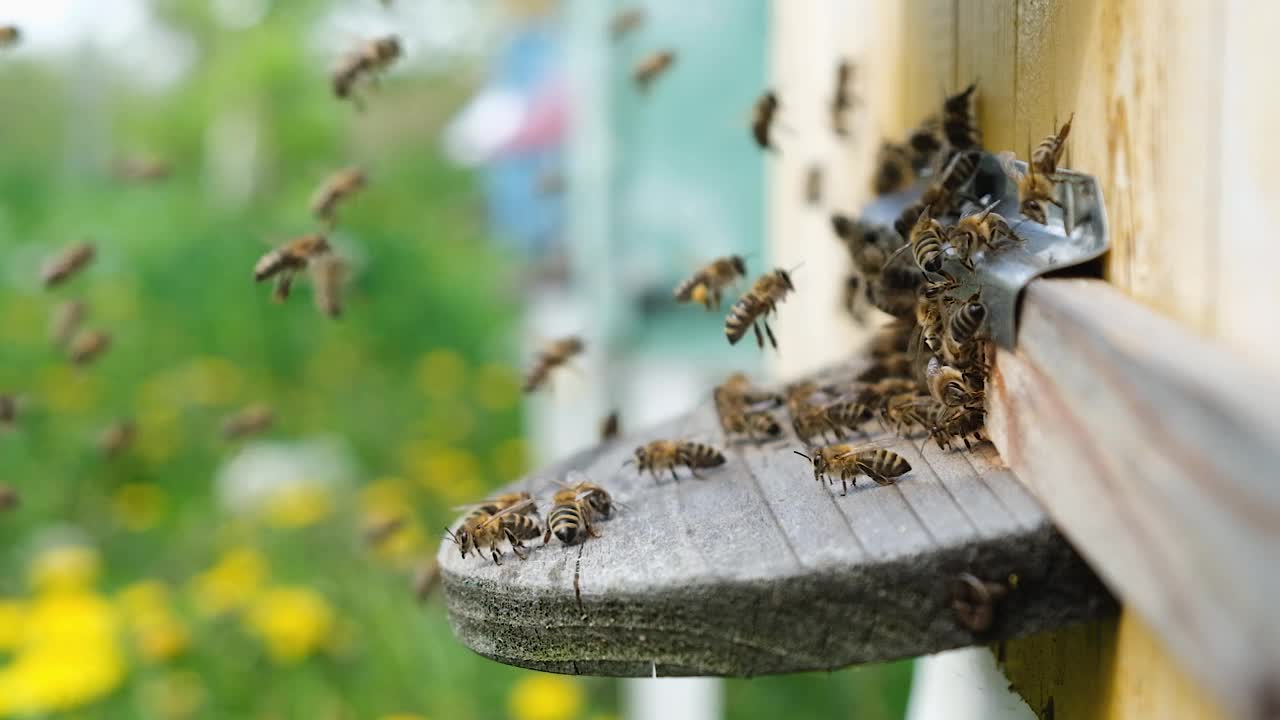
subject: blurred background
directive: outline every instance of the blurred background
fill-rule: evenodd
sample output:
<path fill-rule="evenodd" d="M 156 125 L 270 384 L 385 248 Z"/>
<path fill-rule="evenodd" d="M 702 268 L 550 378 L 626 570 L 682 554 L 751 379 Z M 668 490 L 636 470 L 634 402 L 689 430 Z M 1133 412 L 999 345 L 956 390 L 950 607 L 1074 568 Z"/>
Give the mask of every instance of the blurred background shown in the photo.
<path fill-rule="evenodd" d="M 911 665 L 903 663 L 830 673 L 730 681 L 630 681 L 552 676 L 501 666 L 474 655 L 453 639 L 439 598 L 416 599 L 412 580 L 460 504 L 476 501 L 529 468 L 595 442 L 599 419 L 619 409 L 625 432 L 688 408 L 731 369 L 784 374 L 822 361 L 814 353 L 764 366 L 756 352 L 735 352 L 720 339 L 720 317 L 670 303 L 670 289 L 700 263 L 732 251 L 746 255 L 752 271 L 800 255 L 807 242 L 835 254 L 822 212 L 804 220 L 810 239 L 770 233 L 769 197 L 799 191 L 795 180 L 832 147 L 797 144 L 789 165 L 773 171 L 746 132 L 749 107 L 775 74 L 777 20 L 767 0 L 646 0 L 638 27 L 616 38 L 609 22 L 632 3 L 617 0 L 7 0 L 0 16 L 22 32 L 0 55 L 0 391 L 17 399 L 17 418 L 0 428 L 0 482 L 18 490 L 19 506 L 0 515 L 0 717 L 157 718 L 516 718 L 522 720 L 676 717 L 663 701 L 703 717 L 903 717 Z M 330 241 L 350 263 L 345 312 L 336 320 L 315 311 L 306 282 L 282 305 L 249 279 L 254 262 L 273 245 L 320 228 L 307 207 L 312 192 L 331 172 L 351 164 L 368 171 L 368 187 L 344 205 Z M 388 32 L 400 35 L 404 52 L 358 107 L 334 98 L 328 76 L 347 51 Z M 541 343 L 570 332 L 584 336 L 590 351 L 552 392 L 526 398 L 519 391 L 522 369 Z M 94 363 L 76 367 L 50 339 L 50 324 L 69 300 L 85 303 L 85 327 L 111 332 L 111 347 Z M 40 267 L 61 249 L 87 239 L 98 253 L 85 272 L 52 290 L 41 287 Z M 233 442 L 222 437 L 224 419 L 255 403 L 272 407 L 276 421 L 267 431 Z M 677 53 L 673 67 L 642 93 L 630 80 L 636 61 L 665 48 Z M 851 329 L 805 325 L 799 301 L 782 318 L 780 333 L 837 338 Z M 103 433 L 122 421 L 137 428 L 131 443 L 113 455 L 102 450 Z M 829 25 L 802 51 L 832 54 L 841 42 Z M 793 115 L 783 133 L 822 119 Z M 807 302 L 838 303 L 834 285 Z M 842 193 L 841 177 L 830 176 L 828 193 Z"/>

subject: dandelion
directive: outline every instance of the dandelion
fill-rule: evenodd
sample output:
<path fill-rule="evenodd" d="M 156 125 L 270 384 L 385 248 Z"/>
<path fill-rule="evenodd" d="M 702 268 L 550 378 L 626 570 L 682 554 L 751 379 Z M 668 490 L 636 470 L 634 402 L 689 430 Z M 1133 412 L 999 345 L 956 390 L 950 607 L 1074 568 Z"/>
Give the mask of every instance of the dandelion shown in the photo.
<path fill-rule="evenodd" d="M 578 683 L 560 676 L 545 674 L 528 674 L 518 681 L 512 690 L 508 703 L 510 716 L 516 720 L 566 720 L 578 716 L 582 708 L 584 700 L 582 691 Z"/>
<path fill-rule="evenodd" d="M 457 351 L 446 349 L 429 351 L 421 357 L 417 365 L 415 375 L 417 388 L 427 396 L 439 399 L 455 397 L 463 392 L 467 373 L 466 361 Z"/>
<path fill-rule="evenodd" d="M 23 603 L 13 600 L 1 600 L 0 605 L 0 651 L 6 651 L 14 649 L 22 639 L 25 631 L 25 607 Z"/>
<path fill-rule="evenodd" d="M 246 628 L 263 641 L 270 657 L 277 663 L 290 664 L 304 659 L 323 646 L 333 631 L 334 613 L 324 598 L 312 590 L 301 587 L 275 587 L 264 591 L 254 602 L 246 614 Z"/>
<path fill-rule="evenodd" d="M 320 483 L 306 480 L 283 485 L 272 491 L 266 501 L 263 510 L 264 520 L 270 525 L 277 528 L 292 529 L 313 525 L 323 520 L 332 514 L 334 504 L 330 488 Z"/>
<path fill-rule="evenodd" d="M 134 532 L 141 532 L 155 527 L 163 517 L 168 498 L 160 487 L 152 483 L 130 483 L 121 486 L 112 494 L 111 501 L 112 513 L 116 522 L 125 529 Z"/>
<path fill-rule="evenodd" d="M 476 373 L 474 384 L 473 395 L 480 406 L 492 412 L 498 412 L 512 409 L 520 401 L 520 379 L 515 371 L 507 366 L 490 363 L 482 366 Z"/>
<path fill-rule="evenodd" d="M 259 552 L 251 548 L 241 547 L 227 552 L 209 569 L 192 579 L 191 590 L 197 609 L 207 615 L 218 615 L 241 609 L 252 599 L 266 581 L 268 574 L 267 562 Z"/>
<path fill-rule="evenodd" d="M 186 652 L 190 643 L 190 636 L 187 629 L 175 613 L 171 604 L 169 588 L 165 583 L 155 580 L 147 580 L 130 585 L 118 594 L 117 603 L 132 636 L 133 643 L 140 657 L 149 662 L 164 662 L 175 658 Z"/>

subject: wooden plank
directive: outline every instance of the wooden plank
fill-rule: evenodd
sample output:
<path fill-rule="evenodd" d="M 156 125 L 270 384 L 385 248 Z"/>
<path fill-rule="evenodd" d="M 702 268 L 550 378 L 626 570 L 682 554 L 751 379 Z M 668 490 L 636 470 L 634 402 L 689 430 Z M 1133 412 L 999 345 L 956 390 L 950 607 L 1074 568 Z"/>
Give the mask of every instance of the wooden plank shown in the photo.
<path fill-rule="evenodd" d="M 957 2 L 956 78 L 947 92 L 953 93 L 975 81 L 979 85 L 977 112 L 983 135 L 984 146 L 998 150 L 1020 148 L 1014 133 L 1014 112 L 1016 86 L 1016 71 L 1022 69 L 1011 60 L 1017 56 L 1017 4 L 1011 0 L 990 0 L 981 2 Z"/>
<path fill-rule="evenodd" d="M 1023 302 L 1017 352 L 1000 351 L 989 388 L 989 432 L 1008 464 L 1047 506 L 1053 518 L 1119 595 L 1147 620 L 1188 671 L 1214 693 L 1227 711 L 1245 717 L 1264 717 L 1280 686 L 1280 576 L 1273 571 L 1280 552 L 1280 485 L 1274 481 L 1280 464 L 1280 406 L 1264 399 L 1280 397 L 1280 390 L 1268 379 L 1177 326 L 1134 303 L 1103 282 L 1077 280 L 1038 280 L 1028 287 Z"/>
<path fill-rule="evenodd" d="M 902 29 L 904 41 L 901 54 L 895 59 L 902 67 L 901 98 L 906 127 L 913 127 L 927 116 L 938 112 L 945 95 L 955 91 L 959 82 L 956 77 L 957 40 L 956 27 L 959 0 L 905 0 L 898 4 L 902 13 Z M 893 61 L 881 57 L 881 61 Z"/>
<path fill-rule="evenodd" d="M 727 444 L 708 401 L 683 418 L 584 453 L 530 477 L 515 486 L 533 492 L 544 509 L 557 481 L 574 468 L 606 487 L 627 509 L 600 525 L 601 536 L 576 547 L 537 544 L 523 563 L 510 556 L 502 566 L 474 557 L 464 559 L 447 543 L 439 556 L 450 615 L 459 639 L 480 653 L 506 663 L 559 672 L 613 675 L 749 675 L 819 669 L 918 655 L 992 639 L 1011 637 L 1097 616 L 1111 608 L 1105 591 L 1022 489 L 1011 483 L 1002 492 L 1020 493 L 1022 500 L 1001 499 L 989 481 L 1007 472 L 989 451 L 943 458 L 932 453 L 894 486 L 879 487 L 865 480 L 847 494 L 814 480 L 809 464 L 791 452 L 802 445 L 792 436 L 765 446 Z M 726 448 L 727 464 L 702 478 L 657 482 L 622 465 L 637 444 L 663 437 L 691 438 Z M 994 580 L 1018 575 L 1017 589 L 999 605 L 996 626 L 980 638 L 958 624 L 950 607 L 950 582 L 963 571 Z M 918 461 L 918 448 L 886 436 L 870 437 Z"/>
<path fill-rule="evenodd" d="M 1170 661 L 1158 638 L 1136 613 L 1124 609 L 1118 619 L 1107 619 L 1013 640 L 998 646 L 996 654 L 1013 687 L 1044 720 L 1219 720 L 1225 717 L 1191 679 Z"/>

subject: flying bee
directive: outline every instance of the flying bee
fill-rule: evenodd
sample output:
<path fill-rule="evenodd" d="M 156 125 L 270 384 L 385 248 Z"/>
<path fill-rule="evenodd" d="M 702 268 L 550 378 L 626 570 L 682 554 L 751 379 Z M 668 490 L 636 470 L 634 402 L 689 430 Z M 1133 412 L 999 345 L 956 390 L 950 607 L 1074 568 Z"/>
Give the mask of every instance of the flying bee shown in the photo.
<path fill-rule="evenodd" d="M 21 31 L 17 26 L 11 25 L 0 25 L 0 48 L 5 48 L 15 46 L 21 39 Z"/>
<path fill-rule="evenodd" d="M 902 190 L 911 185 L 916 177 L 908 147 L 897 143 L 883 142 L 877 152 L 872 182 L 872 188 L 876 195 L 885 195 Z"/>
<path fill-rule="evenodd" d="M 962 216 L 948 231 L 948 243 L 956 250 L 959 261 L 968 269 L 973 270 L 972 255 L 978 249 L 983 247 L 993 249 L 1003 242 L 1020 243 L 1024 240 L 1014 233 L 1003 216 L 992 211 L 999 202 L 994 202 L 978 212 Z"/>
<path fill-rule="evenodd" d="M 88 365 L 97 359 L 110 348 L 112 337 L 107 331 L 99 330 L 82 330 L 75 335 L 68 348 L 68 354 L 71 361 L 77 365 Z"/>
<path fill-rule="evenodd" d="M 49 260 L 41 271 L 41 279 L 45 288 L 52 288 L 66 281 L 83 269 L 93 260 L 96 254 L 95 244 L 84 242 L 69 246 Z"/>
<path fill-rule="evenodd" d="M 357 193 L 366 186 L 367 176 L 364 170 L 358 167 L 348 167 L 339 170 L 328 177 L 313 194 L 310 203 L 311 212 L 319 219 L 331 227 L 335 224 L 337 208 L 339 204 Z"/>
<path fill-rule="evenodd" d="M 721 466 L 726 462 L 724 455 L 714 447 L 697 442 L 674 440 L 656 440 L 635 448 L 634 458 L 623 464 L 635 463 L 639 473 L 649 471 L 657 481 L 660 473 L 669 471 L 675 480 L 680 479 L 675 469 L 682 467 L 689 469 L 695 477 L 701 477 L 696 470 Z"/>
<path fill-rule="evenodd" d="M 222 436 L 229 441 L 237 440 L 266 431 L 273 425 L 275 418 L 274 410 L 263 404 L 253 404 L 243 408 L 225 419 L 222 426 Z"/>
<path fill-rule="evenodd" d="M 759 347 L 764 348 L 764 339 L 759 328 L 762 324 L 772 346 L 777 349 L 777 342 L 768 323 L 768 315 L 775 312 L 777 306 L 795 287 L 788 272 L 781 269 L 775 270 L 758 278 L 750 289 L 731 308 L 725 322 L 725 334 L 731 345 L 735 345 L 745 334 L 749 326 L 753 329 Z"/>
<path fill-rule="evenodd" d="M 619 435 L 620 427 L 619 412 L 613 411 L 601 421 L 599 434 L 601 442 L 607 442 L 613 440 Z"/>
<path fill-rule="evenodd" d="M 570 336 L 553 341 L 547 345 L 545 349 L 538 354 L 526 378 L 523 388 L 523 392 L 528 393 L 538 390 L 548 379 L 552 370 L 566 364 L 575 356 L 583 352 L 585 345 L 581 338 L 574 336 Z"/>
<path fill-rule="evenodd" d="M 637 88 L 642 92 L 647 92 L 654 81 L 671 67 L 676 58 L 676 53 L 671 50 L 664 50 L 651 53 L 640 60 L 633 69 L 633 80 Z"/>
<path fill-rule="evenodd" d="M 167 179 L 172 171 L 172 165 L 166 160 L 156 155 L 131 155 L 123 157 L 114 164 L 113 175 L 121 181 L 136 183 L 158 182 Z"/>
<path fill-rule="evenodd" d="M 348 271 L 348 263 L 338 256 L 327 253 L 309 264 L 314 290 L 314 299 L 316 307 L 323 315 L 333 318 L 339 317 L 343 312 L 342 293 Z"/>
<path fill-rule="evenodd" d="M 409 520 L 406 516 L 398 514 L 375 518 L 366 523 L 361 533 L 363 542 L 368 546 L 374 548 L 380 547 L 407 526 Z"/>
<path fill-rule="evenodd" d="M 834 133 L 842 137 L 847 136 L 849 132 L 849 121 L 848 112 L 855 102 L 851 87 L 855 66 L 851 61 L 841 60 L 837 67 L 835 89 L 830 105 L 831 124 Z"/>
<path fill-rule="evenodd" d="M 0 393 L 0 432 L 10 430 L 16 423 L 19 413 L 19 403 L 16 395 L 5 393 Z"/>
<path fill-rule="evenodd" d="M 87 315 L 87 305 L 81 300 L 67 300 L 58 305 L 54 312 L 50 326 L 50 335 L 55 346 L 65 347 L 80 328 Z"/>
<path fill-rule="evenodd" d="M 351 97 L 358 107 L 361 107 L 361 101 L 354 91 L 358 82 L 364 78 L 376 83 L 378 75 L 401 55 L 402 51 L 399 39 L 396 35 L 389 35 L 369 41 L 344 57 L 333 72 L 331 79 L 334 95 L 340 99 Z"/>
<path fill-rule="evenodd" d="M 1061 128 L 1056 135 L 1050 135 L 1044 138 L 1032 151 L 1029 166 L 1039 174 L 1052 177 L 1057 172 L 1058 164 L 1064 149 L 1067 138 L 1070 132 L 1074 114 L 1068 120 Z"/>
<path fill-rule="evenodd" d="M 16 508 L 20 502 L 20 495 L 16 489 L 6 484 L 0 484 L 0 511 L 7 511 Z"/>
<path fill-rule="evenodd" d="M 614 15 L 609 24 L 609 33 L 613 41 L 617 42 L 627 35 L 640 27 L 644 22 L 646 15 L 643 8 L 634 7 L 621 10 Z"/>
<path fill-rule="evenodd" d="M 131 446 L 136 436 L 136 425 L 130 420 L 124 420 L 113 423 L 100 434 L 98 441 L 98 448 L 107 459 L 113 459 L 126 450 Z"/>
<path fill-rule="evenodd" d="M 775 93 L 770 90 L 761 95 L 753 105 L 750 127 L 752 136 L 758 146 L 762 149 L 775 149 L 771 142 L 771 131 L 780 103 Z"/>
<path fill-rule="evenodd" d="M 256 283 L 274 277 L 278 278 L 273 295 L 277 301 L 283 301 L 288 297 L 294 275 L 307 267 L 310 261 L 328 253 L 331 249 L 326 237 L 320 234 L 310 234 L 293 239 L 263 255 L 255 265 L 253 275 Z"/>
<path fill-rule="evenodd" d="M 942 122 L 943 133 L 949 145 L 956 150 L 966 150 L 980 145 L 981 135 L 976 122 L 973 106 L 973 95 L 977 86 L 975 82 L 961 92 L 946 98 L 943 105 Z"/>
<path fill-rule="evenodd" d="M 841 445 L 826 446 L 815 449 L 813 457 L 797 451 L 792 451 L 812 462 L 815 481 L 821 482 L 825 477 L 830 485 L 833 476 L 839 476 L 842 483 L 842 495 L 846 495 L 850 484 L 856 486 L 856 476 L 866 475 L 879 485 L 890 485 L 911 470 L 910 464 L 901 456 L 887 449 L 871 446 Z"/>
<path fill-rule="evenodd" d="M 1047 214 L 1046 203 L 1061 206 L 1055 196 L 1055 183 L 1050 176 L 1037 171 L 1035 167 L 1030 165 L 1025 173 L 1016 167 L 1016 158 L 1012 152 L 1001 152 L 997 157 L 1006 176 L 1016 184 L 1019 198 L 1019 212 L 1027 218 L 1041 225 L 1047 224 Z"/>
<path fill-rule="evenodd" d="M 697 301 L 702 303 L 708 310 L 719 309 L 723 290 L 746 275 L 745 259 L 738 254 L 714 259 L 674 289 L 674 298 L 679 302 Z"/>
<path fill-rule="evenodd" d="M 806 172 L 804 187 L 804 198 L 806 203 L 811 206 L 821 206 L 823 195 L 823 168 L 819 165 L 815 164 L 810 166 Z"/>

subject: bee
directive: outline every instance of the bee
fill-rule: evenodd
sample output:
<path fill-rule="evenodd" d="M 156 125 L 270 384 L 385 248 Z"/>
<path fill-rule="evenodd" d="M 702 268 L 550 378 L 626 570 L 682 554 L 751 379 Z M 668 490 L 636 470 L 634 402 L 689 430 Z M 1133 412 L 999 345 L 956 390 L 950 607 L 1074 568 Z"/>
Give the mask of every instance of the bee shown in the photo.
<path fill-rule="evenodd" d="M 227 440 L 237 440 L 266 431 L 273 425 L 275 417 L 274 411 L 268 406 L 261 404 L 254 404 L 245 407 L 225 419 L 222 426 L 223 437 Z"/>
<path fill-rule="evenodd" d="M 923 279 L 919 269 L 899 263 L 883 268 L 879 275 L 868 285 L 867 298 L 871 304 L 887 314 L 900 318 L 906 318 L 910 316 L 916 304 L 917 290 Z"/>
<path fill-rule="evenodd" d="M 343 312 L 342 291 L 347 277 L 348 263 L 341 258 L 331 254 L 325 254 L 309 265 L 314 287 L 314 299 L 316 307 L 322 314 L 332 318 L 339 317 Z"/>
<path fill-rule="evenodd" d="M 633 69 L 633 80 L 637 88 L 642 92 L 647 92 L 654 81 L 671 67 L 676 58 L 676 53 L 671 50 L 662 50 L 650 54 L 640 60 Z"/>
<path fill-rule="evenodd" d="M 414 572 L 412 584 L 414 595 L 419 602 L 425 602 L 439 584 L 440 578 L 440 572 L 439 565 L 433 557 L 429 557 L 421 561 Z"/>
<path fill-rule="evenodd" d="M 634 7 L 621 10 L 614 15 L 609 24 L 609 34 L 614 42 L 620 41 L 623 37 L 639 28 L 644 22 L 646 15 L 643 8 Z"/>
<path fill-rule="evenodd" d="M 935 400 L 947 407 L 968 407 L 982 400 L 981 390 L 972 387 L 967 376 L 957 368 L 941 363 L 935 355 L 928 362 L 926 376 L 930 394 Z"/>
<path fill-rule="evenodd" d="M 979 300 L 980 290 L 957 307 L 950 313 L 942 340 L 943 358 L 953 365 L 968 367 L 976 360 L 977 343 L 972 342 L 977 336 L 988 314 L 987 307 Z"/>
<path fill-rule="evenodd" d="M 311 260 L 328 253 L 331 249 L 326 237 L 320 234 L 308 234 L 292 240 L 264 254 L 255 264 L 253 276 L 256 283 L 274 277 L 278 278 L 273 296 L 278 302 L 288 298 L 294 274 L 307 267 Z"/>
<path fill-rule="evenodd" d="M 980 211 L 962 216 L 948 231 L 948 243 L 956 250 L 959 261 L 968 269 L 973 270 L 972 255 L 979 247 L 994 248 L 1002 242 L 1022 243 L 1022 239 L 1014 233 L 1003 216 L 992 211 L 998 202 L 989 205 Z"/>
<path fill-rule="evenodd" d="M 369 41 L 344 57 L 335 69 L 331 78 L 332 86 L 335 96 L 342 100 L 351 96 L 359 108 L 362 102 L 353 92 L 357 83 L 366 76 L 373 82 L 377 81 L 378 74 L 384 70 L 402 54 L 399 38 L 393 34 Z"/>
<path fill-rule="evenodd" d="M 1039 172 L 1033 165 L 1028 165 L 1028 171 L 1024 173 L 1018 169 L 1015 163 L 1016 158 L 1012 152 L 1002 152 L 997 156 L 1004 172 L 1017 186 L 1019 201 L 1019 212 L 1027 218 L 1041 225 L 1047 224 L 1047 211 L 1045 204 L 1060 205 L 1055 196 L 1055 183 L 1049 175 Z"/>
<path fill-rule="evenodd" d="M 11 47 L 16 45 L 21 39 L 21 32 L 19 28 L 13 25 L 0 25 L 0 48 Z"/>
<path fill-rule="evenodd" d="M 806 173 L 804 188 L 804 195 L 806 203 L 812 206 L 818 206 L 822 204 L 823 188 L 823 171 L 821 166 L 816 164 L 809 167 Z"/>
<path fill-rule="evenodd" d="M 962 573 L 953 580 L 951 589 L 952 599 L 951 606 L 957 620 L 962 626 L 974 633 L 982 633 L 990 629 L 995 619 L 995 606 L 1008 592 L 1008 586 L 1003 583 L 984 581 L 969 573 Z"/>
<path fill-rule="evenodd" d="M 718 407 L 721 403 L 741 404 L 756 409 L 764 409 L 776 407 L 783 402 L 783 398 L 773 391 L 763 390 L 753 387 L 749 378 L 745 373 L 735 372 L 726 378 L 724 382 L 718 386 L 713 394 Z"/>
<path fill-rule="evenodd" d="M 110 348 L 112 337 L 110 333 L 102 330 L 83 330 L 76 334 L 69 346 L 68 353 L 70 360 L 77 365 L 87 365 L 93 362 Z"/>
<path fill-rule="evenodd" d="M 964 196 L 963 189 L 977 173 L 982 154 L 977 151 L 968 151 L 954 154 L 937 178 L 927 187 L 919 200 L 905 208 L 893 226 L 902 237 L 906 238 L 917 220 L 930 207 L 935 217 L 949 213 L 957 199 Z"/>
<path fill-rule="evenodd" d="M 0 511 L 7 511 L 16 508 L 20 502 L 20 495 L 16 489 L 8 485 L 0 484 Z"/>
<path fill-rule="evenodd" d="M 943 133 L 950 147 L 959 150 L 966 150 L 980 145 L 981 135 L 976 123 L 973 107 L 973 95 L 977 86 L 973 83 L 961 92 L 946 98 L 943 105 L 942 122 Z"/>
<path fill-rule="evenodd" d="M 315 192 L 310 201 L 311 212 L 319 219 L 332 227 L 336 221 L 336 213 L 338 205 L 364 188 L 367 181 L 367 176 L 364 170 L 358 167 L 348 167 L 339 170 L 328 177 Z"/>
<path fill-rule="evenodd" d="M 854 103 L 851 87 L 855 67 L 853 63 L 847 60 L 842 60 L 837 66 L 835 90 L 830 105 L 831 122 L 834 133 L 842 137 L 847 136 L 849 132 L 848 121 L 848 111 Z"/>
<path fill-rule="evenodd" d="M 394 515 L 375 519 L 365 525 L 361 533 L 363 542 L 368 546 L 376 548 L 388 541 L 408 524 L 408 519 L 403 515 Z"/>
<path fill-rule="evenodd" d="M 839 476 L 842 483 L 842 495 L 846 495 L 850 484 L 856 486 L 856 476 L 865 475 L 880 485 L 890 485 L 911 470 L 910 464 L 901 456 L 887 449 L 869 446 L 857 446 L 841 444 L 817 448 L 812 457 L 798 451 L 794 452 L 812 463 L 815 480 L 821 482 L 825 477 L 830 485 L 833 476 Z"/>
<path fill-rule="evenodd" d="M 450 539 L 457 544 L 464 560 L 468 552 L 474 551 L 480 556 L 487 549 L 495 564 L 501 564 L 500 543 L 506 540 L 514 553 L 522 560 L 526 558 L 524 542 L 542 536 L 541 524 L 529 516 L 528 508 L 534 503 L 530 499 L 502 509 L 492 514 L 475 512 L 468 516 L 456 531 L 446 530 Z"/>
<path fill-rule="evenodd" d="M 70 246 L 52 258 L 42 269 L 41 278 L 44 288 L 52 288 L 66 281 L 83 269 L 93 260 L 96 254 L 96 246 L 88 241 Z"/>
<path fill-rule="evenodd" d="M 673 294 L 677 302 L 687 302 L 691 300 L 702 303 L 707 310 L 719 309 L 723 290 L 746 275 L 745 259 L 738 255 L 732 255 L 716 259 L 700 269 L 691 277 L 676 287 Z"/>
<path fill-rule="evenodd" d="M 924 210 L 916 220 L 907 238 L 907 243 L 903 248 L 909 248 L 912 256 L 920 270 L 926 273 L 936 275 L 941 274 L 944 255 L 944 245 L 946 241 L 946 232 L 942 225 L 932 216 L 932 206 L 925 206 Z"/>
<path fill-rule="evenodd" d="M 745 435 L 754 442 L 760 438 L 771 439 L 778 437 L 782 431 L 781 426 L 769 412 L 765 411 L 752 412 L 741 406 L 729 406 L 720 412 L 721 425 L 726 434 Z"/>
<path fill-rule="evenodd" d="M 552 370 L 566 363 L 575 356 L 583 352 L 585 345 L 581 338 L 574 336 L 569 336 L 552 342 L 542 351 L 536 357 L 533 365 L 526 377 L 522 392 L 529 393 L 537 390 L 546 382 Z"/>
<path fill-rule="evenodd" d="M 69 300 L 57 305 L 50 326 L 50 333 L 53 343 L 59 347 L 65 347 L 80 328 L 87 315 L 87 306 L 82 300 Z"/>
<path fill-rule="evenodd" d="M 169 162 L 160 157 L 145 155 L 126 156 L 117 162 L 113 170 L 114 176 L 120 180 L 128 182 L 156 182 L 164 180 L 170 176 L 172 168 Z"/>
<path fill-rule="evenodd" d="M 779 107 L 779 101 L 775 93 L 771 90 L 766 92 L 753 104 L 751 123 L 751 133 L 757 145 L 762 149 L 774 149 L 770 141 L 771 130 Z"/>
<path fill-rule="evenodd" d="M 971 436 L 977 444 L 987 440 L 983 433 L 985 422 L 985 411 L 980 407 L 960 406 L 939 409 L 929 426 L 929 432 L 941 449 L 951 450 L 954 440 L 961 440 L 967 450 L 972 450 Z"/>
<path fill-rule="evenodd" d="M 620 427 L 619 412 L 613 411 L 601 421 L 599 434 L 601 442 L 607 442 L 613 440 L 619 435 Z"/>
<path fill-rule="evenodd" d="M 15 395 L 5 393 L 0 395 L 0 431 L 6 431 L 12 428 L 16 423 L 19 413 L 19 404 L 18 399 Z"/>
<path fill-rule="evenodd" d="M 911 166 L 917 172 L 931 165 L 943 147 L 943 141 L 941 125 L 937 115 L 930 115 L 916 128 L 909 133 L 906 142 L 906 146 L 909 151 Z"/>
<path fill-rule="evenodd" d="M 657 481 L 661 472 L 669 471 L 675 480 L 679 479 L 676 469 L 680 467 L 688 468 L 695 477 L 701 477 L 696 470 L 721 466 L 726 462 L 724 455 L 717 449 L 708 445 L 690 441 L 668 440 L 656 440 L 635 448 L 634 459 L 626 461 L 636 463 L 639 474 L 648 470 Z"/>
<path fill-rule="evenodd" d="M 610 494 L 602 488 L 584 480 L 556 491 L 553 497 L 553 507 L 547 517 L 546 528 L 543 536 L 544 544 L 549 542 L 553 534 L 564 544 L 571 545 L 583 541 L 588 537 L 598 537 L 599 533 L 592 527 L 592 521 L 597 518 L 607 518 L 613 513 L 613 503 Z"/>
<path fill-rule="evenodd" d="M 825 439 L 826 433 L 831 432 L 837 440 L 846 432 L 857 431 L 863 422 L 872 418 L 873 414 L 868 406 L 856 400 L 846 400 L 827 403 L 821 406 L 811 408 L 799 415 L 793 417 L 793 428 L 799 440 L 807 444 L 813 435 L 819 435 Z"/>
<path fill-rule="evenodd" d="M 900 321 L 896 321 L 886 325 L 873 335 L 867 346 L 867 354 L 874 359 L 909 351 L 911 326 Z"/>
<path fill-rule="evenodd" d="M 884 426 L 903 437 L 909 437 L 919 430 L 928 432 L 933 426 L 939 405 L 927 395 L 923 395 L 914 390 L 886 397 L 880 408 L 879 417 Z"/>
<path fill-rule="evenodd" d="M 113 459 L 130 447 L 136 435 L 136 425 L 130 420 L 122 420 L 108 426 L 100 435 L 98 441 L 98 448 L 107 459 Z"/>
<path fill-rule="evenodd" d="M 905 189 L 915 180 L 915 171 L 912 164 L 910 152 L 908 146 L 883 141 L 876 155 L 872 184 L 872 188 L 876 195 L 885 195 Z"/>
<path fill-rule="evenodd" d="M 767 316 L 776 311 L 776 305 L 795 289 L 788 271 L 776 269 L 758 278 L 748 292 L 743 295 L 731 308 L 725 322 L 725 334 L 730 344 L 735 345 L 745 334 L 749 326 L 753 329 L 759 347 L 764 348 L 764 340 L 759 327 L 763 325 L 772 346 L 777 349 L 777 342 L 768 323 Z"/>
<path fill-rule="evenodd" d="M 1058 164 L 1070 132 L 1074 114 L 1068 120 L 1061 128 L 1056 135 L 1050 135 L 1044 138 L 1032 151 L 1029 166 L 1039 174 L 1052 177 L 1057 171 Z"/>

